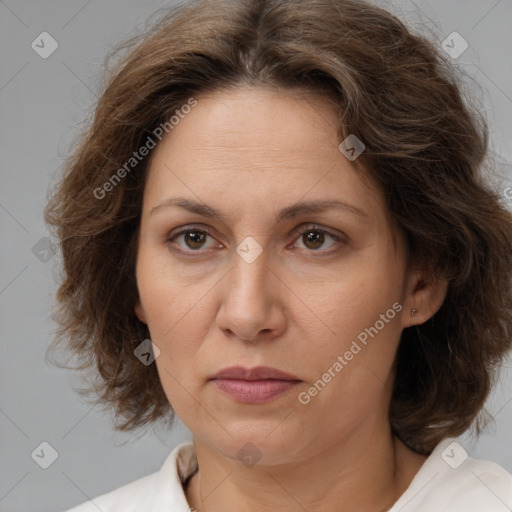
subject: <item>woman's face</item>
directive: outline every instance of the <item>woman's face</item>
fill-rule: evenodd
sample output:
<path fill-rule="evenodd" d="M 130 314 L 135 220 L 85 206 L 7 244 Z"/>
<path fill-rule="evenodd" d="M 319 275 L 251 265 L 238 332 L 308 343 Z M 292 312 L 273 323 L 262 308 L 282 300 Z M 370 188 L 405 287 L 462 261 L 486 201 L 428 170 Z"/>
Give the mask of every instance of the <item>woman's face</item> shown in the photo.
<path fill-rule="evenodd" d="M 330 104 L 314 95 L 245 87 L 196 97 L 197 105 L 179 121 L 153 152 L 143 203 L 136 272 L 140 301 L 135 308 L 138 318 L 148 325 L 152 341 L 160 350 L 156 363 L 162 386 L 174 410 L 196 438 L 227 457 L 237 458 L 252 450 L 269 465 L 303 459 L 359 432 L 369 432 L 386 425 L 392 380 L 392 365 L 402 329 L 411 322 L 408 286 L 402 238 L 396 253 L 391 236 L 382 195 L 362 181 L 352 162 L 337 148 L 335 111 Z M 234 367 L 249 369 L 262 366 L 271 367 L 294 376 L 294 380 L 261 381 L 272 374 L 254 375 L 255 382 L 213 378 L 222 370 Z M 338 205 L 319 209 L 309 203 L 337 201 Z M 181 201 L 184 206 L 170 205 L 169 200 Z"/>

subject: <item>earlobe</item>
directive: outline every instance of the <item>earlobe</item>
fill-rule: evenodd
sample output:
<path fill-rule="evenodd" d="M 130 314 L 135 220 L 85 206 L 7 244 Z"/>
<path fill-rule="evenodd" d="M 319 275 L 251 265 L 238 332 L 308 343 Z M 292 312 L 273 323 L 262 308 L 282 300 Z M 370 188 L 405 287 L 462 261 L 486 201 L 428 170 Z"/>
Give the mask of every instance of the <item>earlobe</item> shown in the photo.
<path fill-rule="evenodd" d="M 143 323 L 147 324 L 145 313 L 143 308 L 140 302 L 140 300 L 138 300 L 135 305 L 134 310 L 135 314 L 139 320 Z"/>
<path fill-rule="evenodd" d="M 445 299 L 448 289 L 448 282 L 445 278 L 426 273 L 425 271 L 417 270 L 414 273 L 404 306 L 404 314 L 402 318 L 402 328 L 408 327 L 421 324 L 431 319 L 441 307 Z"/>

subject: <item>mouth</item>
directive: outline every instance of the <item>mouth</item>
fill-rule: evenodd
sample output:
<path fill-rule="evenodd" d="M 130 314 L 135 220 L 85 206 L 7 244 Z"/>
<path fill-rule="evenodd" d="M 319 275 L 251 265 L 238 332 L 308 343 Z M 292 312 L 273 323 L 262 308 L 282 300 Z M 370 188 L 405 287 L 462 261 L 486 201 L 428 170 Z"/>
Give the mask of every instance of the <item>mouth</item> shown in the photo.
<path fill-rule="evenodd" d="M 295 376 L 277 369 L 269 367 L 260 366 L 251 369 L 247 369 L 242 367 L 233 367 L 227 368 L 217 373 L 214 377 L 210 379 L 221 391 L 236 401 L 241 403 L 252 404 L 260 404 L 273 400 L 287 391 L 295 387 L 302 381 Z"/>

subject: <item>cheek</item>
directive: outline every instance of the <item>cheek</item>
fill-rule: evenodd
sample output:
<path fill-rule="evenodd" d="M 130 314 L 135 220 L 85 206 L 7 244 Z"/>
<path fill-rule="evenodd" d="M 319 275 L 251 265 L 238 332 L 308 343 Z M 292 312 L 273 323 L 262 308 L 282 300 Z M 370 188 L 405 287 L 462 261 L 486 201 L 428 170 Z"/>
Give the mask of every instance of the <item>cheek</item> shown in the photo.
<path fill-rule="evenodd" d="M 140 299 L 149 329 L 153 336 L 161 340 L 166 339 L 173 332 L 174 326 L 184 319 L 200 299 L 199 290 L 193 287 L 184 286 L 174 271 L 169 270 L 168 261 L 167 266 L 161 261 L 163 256 L 153 254 L 149 251 L 141 251 L 137 265 L 136 276 Z"/>
<path fill-rule="evenodd" d="M 197 344 L 198 336 L 196 332 L 199 326 L 197 315 L 201 313 L 201 308 L 196 307 L 199 299 L 192 288 L 181 287 L 170 275 L 158 271 L 158 265 L 145 265 L 145 260 L 141 258 L 137 273 L 137 279 L 140 298 L 143 308 L 151 340 L 159 349 L 160 353 L 155 362 L 163 389 L 170 403 L 179 415 L 183 405 L 190 401 L 190 397 L 184 390 L 193 391 L 194 381 L 190 378 L 194 373 L 190 371 L 195 365 L 195 360 L 198 348 Z"/>
<path fill-rule="evenodd" d="M 400 290 L 398 277 L 389 272 L 385 274 L 381 270 L 387 267 L 381 262 L 374 265 L 369 265 L 356 272 L 348 273 L 342 281 L 331 283 L 329 289 L 321 295 L 314 296 L 319 311 L 323 312 L 321 317 L 325 324 L 329 325 L 336 336 L 331 336 L 336 344 L 336 339 L 345 344 L 355 338 L 362 332 L 379 322 L 377 326 L 382 333 L 389 332 L 392 328 L 396 335 L 395 322 L 399 307 L 392 305 L 400 300 Z M 381 321 L 381 315 L 385 315 L 385 319 Z"/>
<path fill-rule="evenodd" d="M 401 333 L 400 269 L 382 260 L 374 261 L 369 258 L 359 260 L 360 268 L 358 272 L 348 272 L 338 282 L 332 282 L 322 295 L 313 295 L 317 311 L 322 311 L 322 323 L 328 326 L 330 330 L 322 329 L 326 334 L 324 338 L 315 343 L 315 350 L 304 346 L 302 356 L 307 357 L 313 371 L 309 373 L 313 383 L 318 379 L 323 382 L 328 381 L 328 390 L 323 399 L 341 401 L 349 408 L 358 408 L 378 395 L 388 380 Z M 359 397 L 354 403 L 354 397 Z M 382 271 L 389 268 L 389 272 Z"/>
<path fill-rule="evenodd" d="M 192 397 L 199 396 L 200 390 L 197 369 L 200 362 L 200 350 L 202 335 L 197 325 L 197 319 L 192 316 L 185 311 L 182 315 L 168 313 L 174 310 L 170 307 L 165 311 L 161 311 L 160 317 L 155 313 L 148 323 L 152 341 L 160 348 L 160 355 L 155 362 L 163 389 L 173 408 L 180 418 L 194 407 L 195 402 Z"/>

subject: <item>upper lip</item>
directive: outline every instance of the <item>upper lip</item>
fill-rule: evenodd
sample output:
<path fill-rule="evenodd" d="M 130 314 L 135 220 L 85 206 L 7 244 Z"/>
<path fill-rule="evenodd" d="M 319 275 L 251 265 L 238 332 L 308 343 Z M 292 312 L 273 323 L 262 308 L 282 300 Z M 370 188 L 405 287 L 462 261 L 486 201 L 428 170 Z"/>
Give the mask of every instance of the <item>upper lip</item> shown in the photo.
<path fill-rule="evenodd" d="M 269 379 L 282 380 L 299 380 L 297 377 L 277 369 L 265 366 L 260 366 L 249 369 L 240 366 L 224 368 L 213 377 L 213 379 L 235 379 L 252 381 L 250 380 L 265 380 Z"/>

